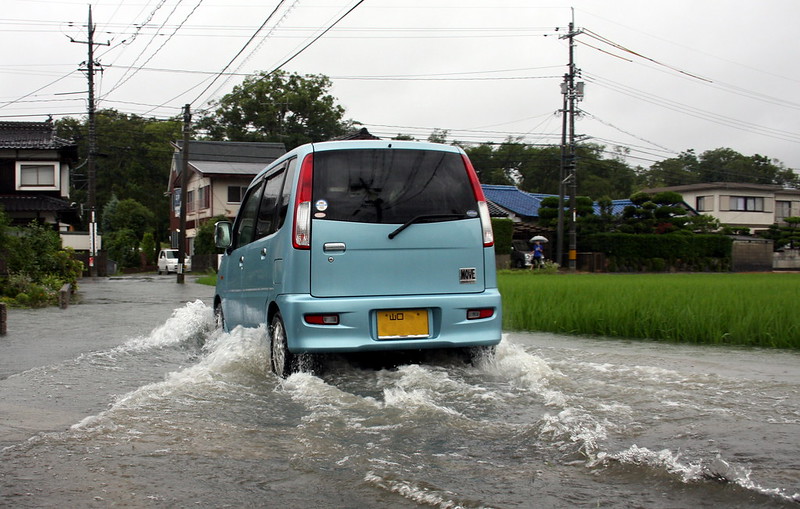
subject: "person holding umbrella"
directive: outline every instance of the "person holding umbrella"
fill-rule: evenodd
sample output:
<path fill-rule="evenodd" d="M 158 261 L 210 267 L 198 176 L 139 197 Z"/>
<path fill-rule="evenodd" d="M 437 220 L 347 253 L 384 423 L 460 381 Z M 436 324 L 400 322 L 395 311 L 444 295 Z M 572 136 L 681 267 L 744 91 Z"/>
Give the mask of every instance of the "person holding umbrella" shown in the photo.
<path fill-rule="evenodd" d="M 540 235 L 536 235 L 529 240 L 533 243 L 533 259 L 532 268 L 541 268 L 544 263 L 543 242 L 547 242 L 547 238 Z"/>

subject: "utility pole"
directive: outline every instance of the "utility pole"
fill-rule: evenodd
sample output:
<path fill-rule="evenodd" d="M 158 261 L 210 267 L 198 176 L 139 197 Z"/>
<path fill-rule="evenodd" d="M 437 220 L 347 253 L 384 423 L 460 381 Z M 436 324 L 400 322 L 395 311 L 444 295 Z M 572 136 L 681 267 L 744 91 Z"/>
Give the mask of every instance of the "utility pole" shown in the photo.
<path fill-rule="evenodd" d="M 80 70 L 87 72 L 88 82 L 88 150 L 87 161 L 88 183 L 88 207 L 90 211 L 89 234 L 90 247 L 89 251 L 89 273 L 91 277 L 97 277 L 97 231 L 96 208 L 96 175 L 95 160 L 97 151 L 96 142 L 94 83 L 95 65 L 101 65 L 94 61 L 94 45 L 110 45 L 110 43 L 94 43 L 94 36 L 95 27 L 93 26 L 91 5 L 89 5 L 88 18 L 88 41 L 77 41 L 71 38 L 72 43 L 86 44 L 88 48 L 88 57 L 85 69 Z"/>
<path fill-rule="evenodd" d="M 569 24 L 568 34 L 559 37 L 569 39 L 569 56 L 568 71 L 561 86 L 563 97 L 563 109 L 561 158 L 561 178 L 559 188 L 558 242 L 557 255 L 560 264 L 562 259 L 564 220 L 564 207 L 565 187 L 569 185 L 570 206 L 571 218 L 569 232 L 568 268 L 572 271 L 576 270 L 577 246 L 576 223 L 577 219 L 576 202 L 577 189 L 576 166 L 576 139 L 575 130 L 576 102 L 583 98 L 584 82 L 574 82 L 579 72 L 574 63 L 574 37 L 583 32 L 574 30 L 574 19 Z"/>
<path fill-rule="evenodd" d="M 188 185 L 189 157 L 189 143 L 191 124 L 191 119 L 190 104 L 184 105 L 183 120 L 183 140 L 182 153 L 181 176 L 181 199 L 180 203 L 178 261 L 178 266 L 176 283 L 183 284 L 185 279 L 184 271 L 185 267 L 186 247 L 186 218 L 187 204 L 186 204 L 188 193 L 187 189 Z"/>

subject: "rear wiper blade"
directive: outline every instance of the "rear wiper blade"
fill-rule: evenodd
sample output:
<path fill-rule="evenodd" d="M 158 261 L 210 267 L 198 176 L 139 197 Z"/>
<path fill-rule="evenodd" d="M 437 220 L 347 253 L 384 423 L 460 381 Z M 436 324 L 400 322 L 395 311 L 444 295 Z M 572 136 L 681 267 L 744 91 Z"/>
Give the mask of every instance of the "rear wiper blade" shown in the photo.
<path fill-rule="evenodd" d="M 391 239 L 395 238 L 398 234 L 413 224 L 424 220 L 435 219 L 461 219 L 469 217 L 465 214 L 428 214 L 424 215 L 420 215 L 413 218 L 408 221 L 389 234 L 387 238 Z"/>

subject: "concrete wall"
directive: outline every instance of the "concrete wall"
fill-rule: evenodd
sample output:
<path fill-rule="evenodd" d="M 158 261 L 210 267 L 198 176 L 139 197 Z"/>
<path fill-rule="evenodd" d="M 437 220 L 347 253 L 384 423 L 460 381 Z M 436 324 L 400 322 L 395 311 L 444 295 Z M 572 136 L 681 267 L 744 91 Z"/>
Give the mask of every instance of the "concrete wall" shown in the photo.
<path fill-rule="evenodd" d="M 787 249 L 786 251 L 773 253 L 773 268 L 777 270 L 800 270 L 800 249 Z"/>

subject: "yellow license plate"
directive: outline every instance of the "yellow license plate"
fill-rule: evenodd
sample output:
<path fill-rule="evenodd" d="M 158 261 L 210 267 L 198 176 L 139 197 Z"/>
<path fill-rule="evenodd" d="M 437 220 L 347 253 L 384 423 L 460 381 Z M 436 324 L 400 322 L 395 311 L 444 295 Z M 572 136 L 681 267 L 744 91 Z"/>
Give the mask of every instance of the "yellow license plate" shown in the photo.
<path fill-rule="evenodd" d="M 430 336 L 429 329 L 428 311 L 425 309 L 409 309 L 407 310 L 391 310 L 379 311 L 377 316 L 378 334 L 378 339 L 397 339 L 420 338 L 426 338 Z"/>

